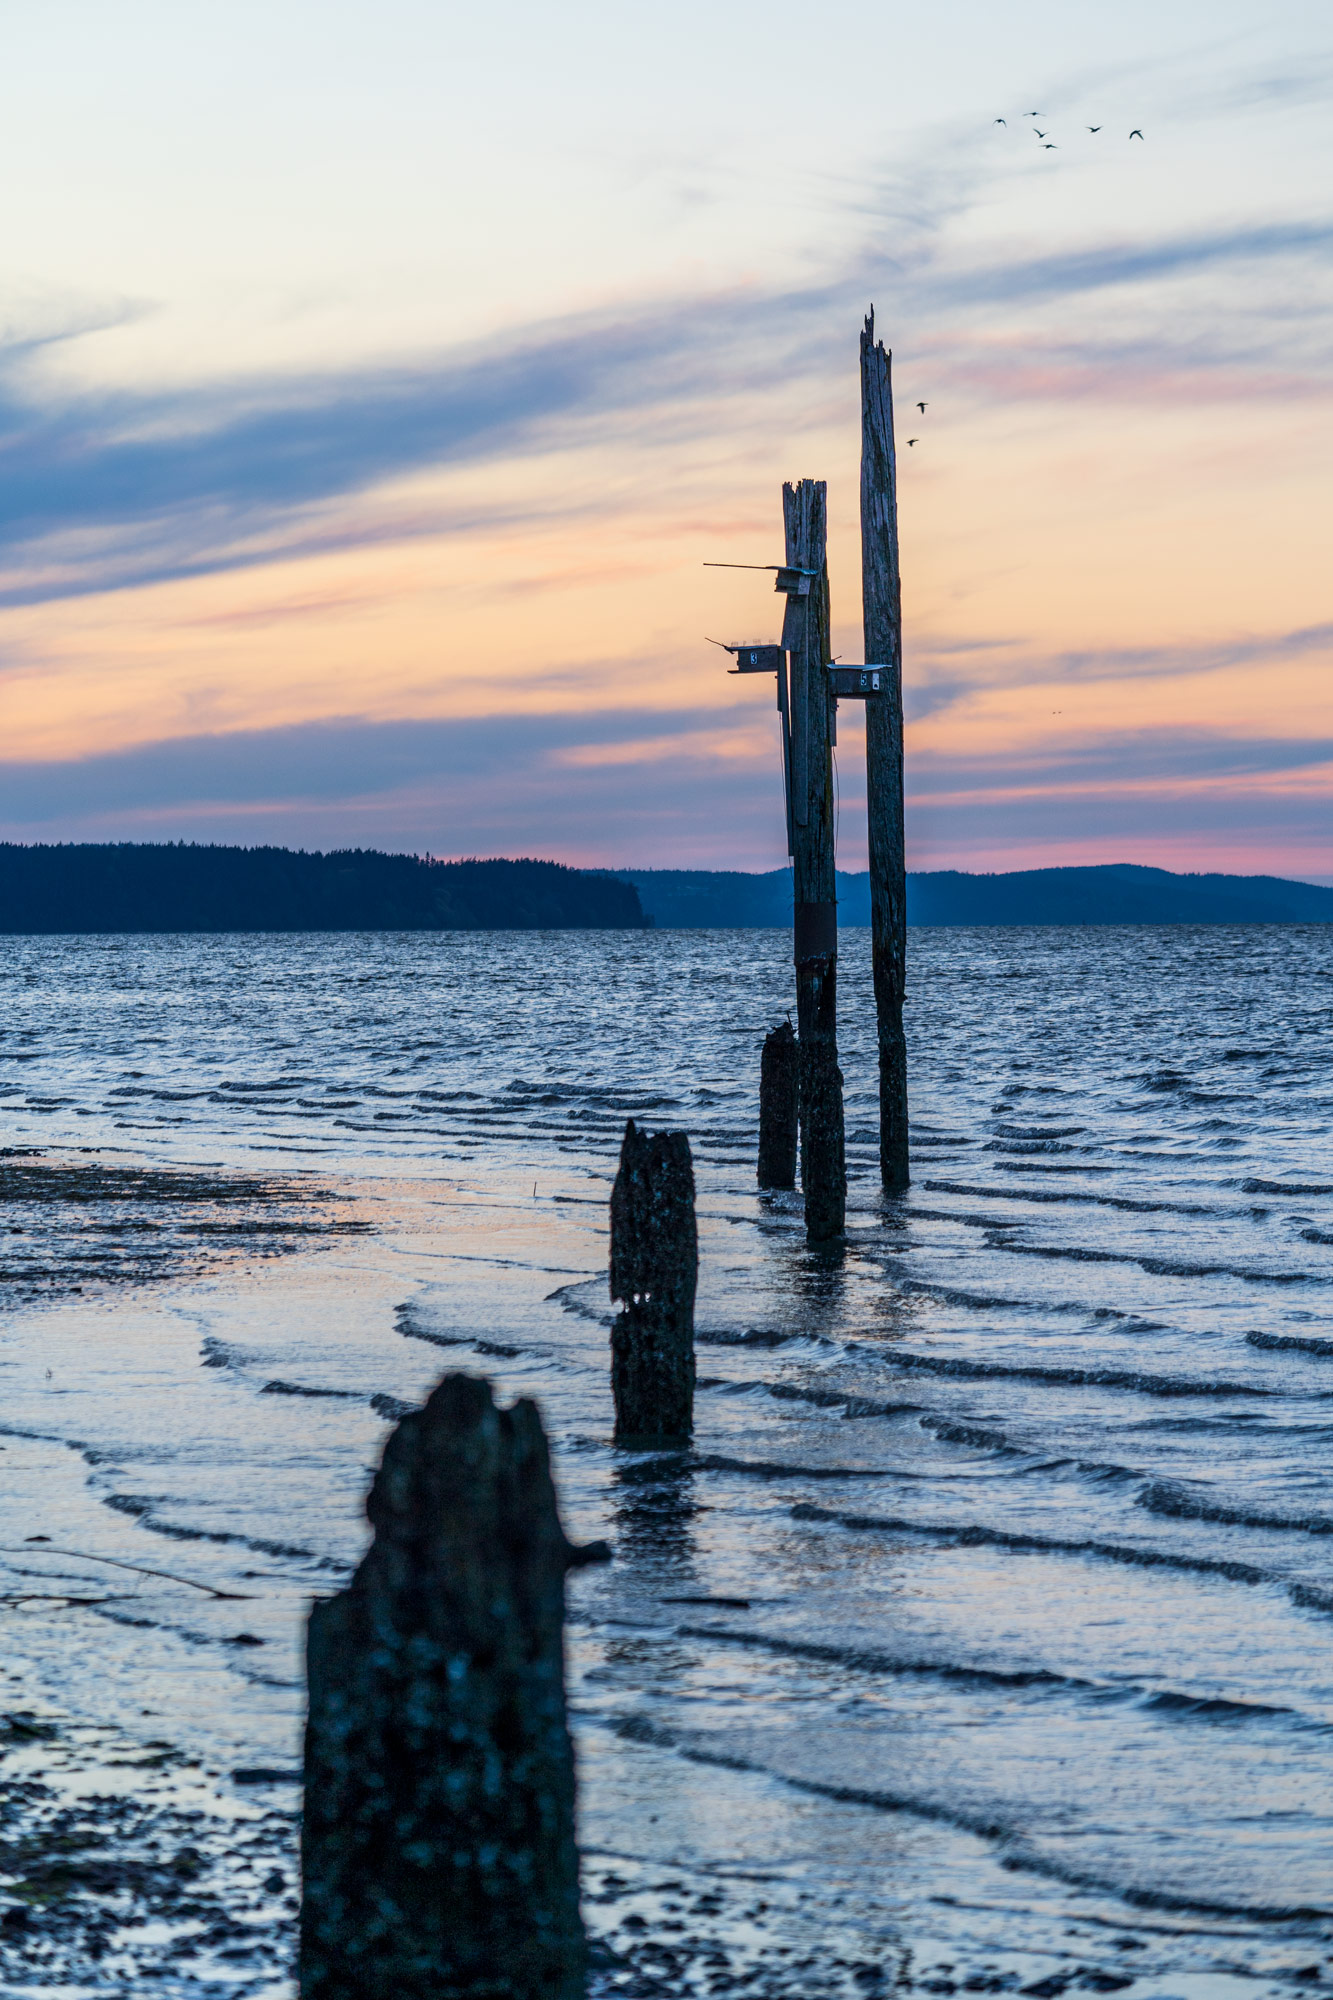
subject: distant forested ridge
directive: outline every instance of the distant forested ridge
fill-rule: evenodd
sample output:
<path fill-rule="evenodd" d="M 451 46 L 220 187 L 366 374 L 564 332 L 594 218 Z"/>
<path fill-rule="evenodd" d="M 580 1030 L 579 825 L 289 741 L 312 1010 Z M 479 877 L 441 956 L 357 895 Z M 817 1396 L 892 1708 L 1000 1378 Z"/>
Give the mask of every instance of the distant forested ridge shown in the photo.
<path fill-rule="evenodd" d="M 914 873 L 907 876 L 907 920 L 910 925 L 996 925 L 1333 922 L 1333 888 L 1265 876 L 1185 875 L 1138 865 L 1116 864 L 975 875 L 954 871 Z M 617 870 L 618 879 L 637 887 L 646 915 L 661 928 L 788 926 L 792 920 L 792 878 L 789 868 L 756 875 L 738 871 Z M 838 916 L 841 925 L 870 924 L 869 876 L 864 873 L 837 874 Z"/>
<path fill-rule="evenodd" d="M 128 844 L 0 845 L 0 934 L 475 930 L 643 928 L 646 922 L 636 890 L 621 880 L 535 859 L 442 862 L 367 850 L 314 853 L 267 847 Z"/>

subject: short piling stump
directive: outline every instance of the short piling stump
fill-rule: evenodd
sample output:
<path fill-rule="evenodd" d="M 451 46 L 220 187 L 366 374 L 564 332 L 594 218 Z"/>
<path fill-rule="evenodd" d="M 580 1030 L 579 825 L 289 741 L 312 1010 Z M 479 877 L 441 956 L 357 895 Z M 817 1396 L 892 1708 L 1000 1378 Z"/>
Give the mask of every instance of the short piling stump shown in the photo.
<path fill-rule="evenodd" d="M 610 1333 L 616 1444 L 687 1443 L 692 1434 L 695 1377 L 694 1314 L 698 1260 L 694 1183 L 689 1138 L 683 1133 L 648 1133 L 628 1121 L 611 1199 L 610 1289 L 612 1298 L 623 1305 Z"/>
<path fill-rule="evenodd" d="M 799 1047 L 790 1020 L 786 1020 L 766 1036 L 761 1057 L 759 1137 L 757 1176 L 760 1187 L 778 1190 L 795 1188 L 799 1127 Z"/>

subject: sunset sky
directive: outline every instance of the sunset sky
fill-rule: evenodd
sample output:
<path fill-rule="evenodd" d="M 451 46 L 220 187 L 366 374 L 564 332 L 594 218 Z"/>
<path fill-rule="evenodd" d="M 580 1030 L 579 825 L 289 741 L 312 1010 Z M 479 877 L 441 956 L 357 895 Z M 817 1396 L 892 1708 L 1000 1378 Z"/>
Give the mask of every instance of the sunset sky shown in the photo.
<path fill-rule="evenodd" d="M 835 651 L 860 660 L 857 333 L 870 302 L 895 357 L 905 604 L 910 866 L 985 869 L 1121 860 L 1333 880 L 1333 591 L 1329 490 L 1333 464 L 1333 54 L 1327 4 L 937 0 L 931 5 L 676 0 L 672 7 L 376 0 L 51 1 L 7 9 L 0 117 L 5 203 L 0 411 L 0 839 L 196 839 L 549 856 L 586 864 L 775 868 L 785 860 L 770 683 L 727 679 L 717 639 L 777 639 L 781 608 L 767 578 L 702 565 L 780 560 L 782 479 L 829 480 Z M 864 866 L 863 755 L 852 703 L 839 713 L 840 860 Z"/>

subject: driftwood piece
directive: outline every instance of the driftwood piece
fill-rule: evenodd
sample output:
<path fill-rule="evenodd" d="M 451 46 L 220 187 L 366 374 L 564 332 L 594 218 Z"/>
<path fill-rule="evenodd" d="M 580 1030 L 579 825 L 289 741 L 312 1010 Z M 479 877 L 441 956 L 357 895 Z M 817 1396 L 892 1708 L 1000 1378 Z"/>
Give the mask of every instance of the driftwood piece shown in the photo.
<path fill-rule="evenodd" d="M 312 1610 L 309 1631 L 300 1978 L 301 2000 L 581 2000 L 586 1974 L 574 1824 L 575 1778 L 565 1705 L 563 1649 L 564 1579 L 569 1564 L 604 1552 L 571 1550 L 559 1523 L 544 1431 L 533 1402 L 497 1410 L 486 1381 L 454 1374 L 391 1433 L 366 1506 L 376 1537 L 348 1589 Z"/>
<path fill-rule="evenodd" d="M 900 564 L 896 499 L 896 471 L 890 355 L 875 341 L 873 308 L 861 334 L 862 429 L 861 492 L 864 658 L 888 671 L 888 683 L 880 701 L 866 701 L 867 790 L 873 977 L 878 1029 L 881 1180 L 886 1191 L 900 1192 L 909 1186 L 907 1062 L 903 1015 L 906 974 L 906 901 Z"/>
<path fill-rule="evenodd" d="M 698 1262 L 694 1183 L 689 1138 L 683 1133 L 648 1133 L 628 1121 L 611 1198 L 610 1291 L 622 1307 L 611 1332 L 612 1384 L 615 1407 L 615 1441 L 621 1445 L 686 1440 L 691 1436 L 695 1379 L 694 1314 Z"/>
<path fill-rule="evenodd" d="M 787 565 L 816 573 L 805 606 L 799 648 L 793 650 L 792 717 L 796 804 L 794 835 L 794 937 L 799 1045 L 801 1174 L 808 1240 L 813 1243 L 836 1241 L 845 1231 L 846 1184 L 842 1079 L 837 1060 L 836 1023 L 837 930 L 832 761 L 832 702 L 827 673 L 830 651 L 830 609 L 826 553 L 826 483 L 807 479 L 783 489 Z M 804 764 L 794 755 L 798 742 L 805 745 Z"/>
<path fill-rule="evenodd" d="M 758 1182 L 763 1188 L 788 1189 L 795 1187 L 798 1143 L 799 1051 L 794 1031 L 789 1019 L 770 1032 L 764 1042 L 761 1059 L 759 1123 Z"/>

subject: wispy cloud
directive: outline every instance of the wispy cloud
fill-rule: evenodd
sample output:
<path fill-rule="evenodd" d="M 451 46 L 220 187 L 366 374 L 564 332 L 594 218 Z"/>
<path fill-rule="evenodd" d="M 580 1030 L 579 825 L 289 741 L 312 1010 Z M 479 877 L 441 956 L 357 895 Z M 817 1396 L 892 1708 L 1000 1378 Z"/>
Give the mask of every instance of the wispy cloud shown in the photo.
<path fill-rule="evenodd" d="M 1325 788 L 1333 794 L 1333 737 L 1239 736 L 1222 730 L 1108 730 L 1083 740 L 1065 738 L 1010 754 L 995 752 L 971 756 L 949 751 L 916 753 L 909 759 L 911 788 L 918 797 L 1016 794 L 1038 789 L 1050 794 L 1111 789 L 1127 796 L 1142 788 L 1155 791 L 1221 780 L 1232 786 L 1238 778 L 1283 781 L 1297 771 L 1322 773 Z"/>
<path fill-rule="evenodd" d="M 533 324 L 510 339 L 446 352 L 417 363 L 203 383 L 163 392 L 70 392 L 33 359 L 59 341 L 52 326 L 0 353 L 0 606 L 130 586 L 464 527 L 458 513 L 416 499 L 382 514 L 345 503 L 424 473 L 631 437 L 670 416 L 672 442 L 716 428 L 722 406 L 830 375 L 848 313 L 890 284 L 895 318 L 917 329 L 918 348 L 952 381 L 995 399 L 1158 397 L 1186 392 L 1308 394 L 1330 386 L 1315 366 L 1279 367 L 1271 332 L 1248 327 L 1245 342 L 1183 341 L 1158 330 L 1117 341 L 1050 337 L 1035 346 L 995 324 L 995 311 L 1151 287 L 1184 276 L 1301 262 L 1333 247 L 1333 221 L 1323 217 L 1164 235 L 1152 242 L 1103 242 L 1053 254 L 962 253 L 945 242 L 953 208 L 966 206 L 965 177 L 956 188 L 895 192 L 913 227 L 892 258 L 872 244 L 804 286 L 673 295 L 618 312 Z M 70 337 L 89 330 L 82 308 L 65 328 Z M 972 322 L 989 314 L 983 339 Z"/>
<path fill-rule="evenodd" d="M 1333 621 L 1282 631 L 1242 634 L 1232 638 L 1149 646 L 1091 647 L 1054 650 L 1016 636 L 977 645 L 929 637 L 908 646 L 905 703 L 908 722 L 925 720 L 993 688 L 1092 686 L 1098 683 L 1202 677 L 1236 666 L 1327 657 L 1333 662 Z"/>
<path fill-rule="evenodd" d="M 328 504 L 428 470 L 597 441 L 611 423 L 623 439 L 639 418 L 784 379 L 828 298 L 821 289 L 776 298 L 741 294 L 657 302 L 630 313 L 533 326 L 510 343 L 446 354 L 429 363 L 209 384 L 164 393 L 61 394 L 46 377 L 0 366 L 0 562 L 9 557 L 9 582 L 0 581 L 0 603 L 30 602 L 88 587 L 117 587 L 326 549 L 346 540 L 373 539 L 374 526 L 321 524 L 316 515 Z M 783 338 L 749 343 L 764 314 L 780 304 Z"/>
<path fill-rule="evenodd" d="M 0 764 L 0 839 L 183 839 L 337 847 L 368 845 L 459 855 L 483 852 L 553 852 L 586 864 L 646 863 L 667 853 L 706 867 L 717 859 L 721 837 L 733 866 L 781 866 L 784 844 L 776 734 L 767 758 L 753 754 L 761 733 L 749 705 L 719 712 L 683 709 L 668 716 L 631 711 L 375 724 L 348 718 L 336 723 L 177 739 L 111 755 L 42 765 Z M 728 754 L 744 740 L 752 754 Z"/>
<path fill-rule="evenodd" d="M 631 710 L 371 722 L 356 717 L 271 729 L 179 737 L 93 757 L 46 762 L 0 763 L 0 793 L 5 821 L 33 825 L 142 808 L 232 806 L 366 798 L 425 783 L 512 777 L 526 770 L 569 766 L 664 764 L 674 752 L 713 757 L 735 731 L 753 732 L 755 710 L 748 704 L 720 710 L 681 709 L 665 715 Z"/>
<path fill-rule="evenodd" d="M 1075 298 L 1099 291 L 1179 278 L 1201 272 L 1315 256 L 1333 246 L 1333 218 L 1317 218 L 1167 234 L 1152 242 L 1109 241 L 1076 250 L 996 261 L 981 259 L 964 269 L 935 269 L 918 279 L 918 301 L 941 308 Z"/>

